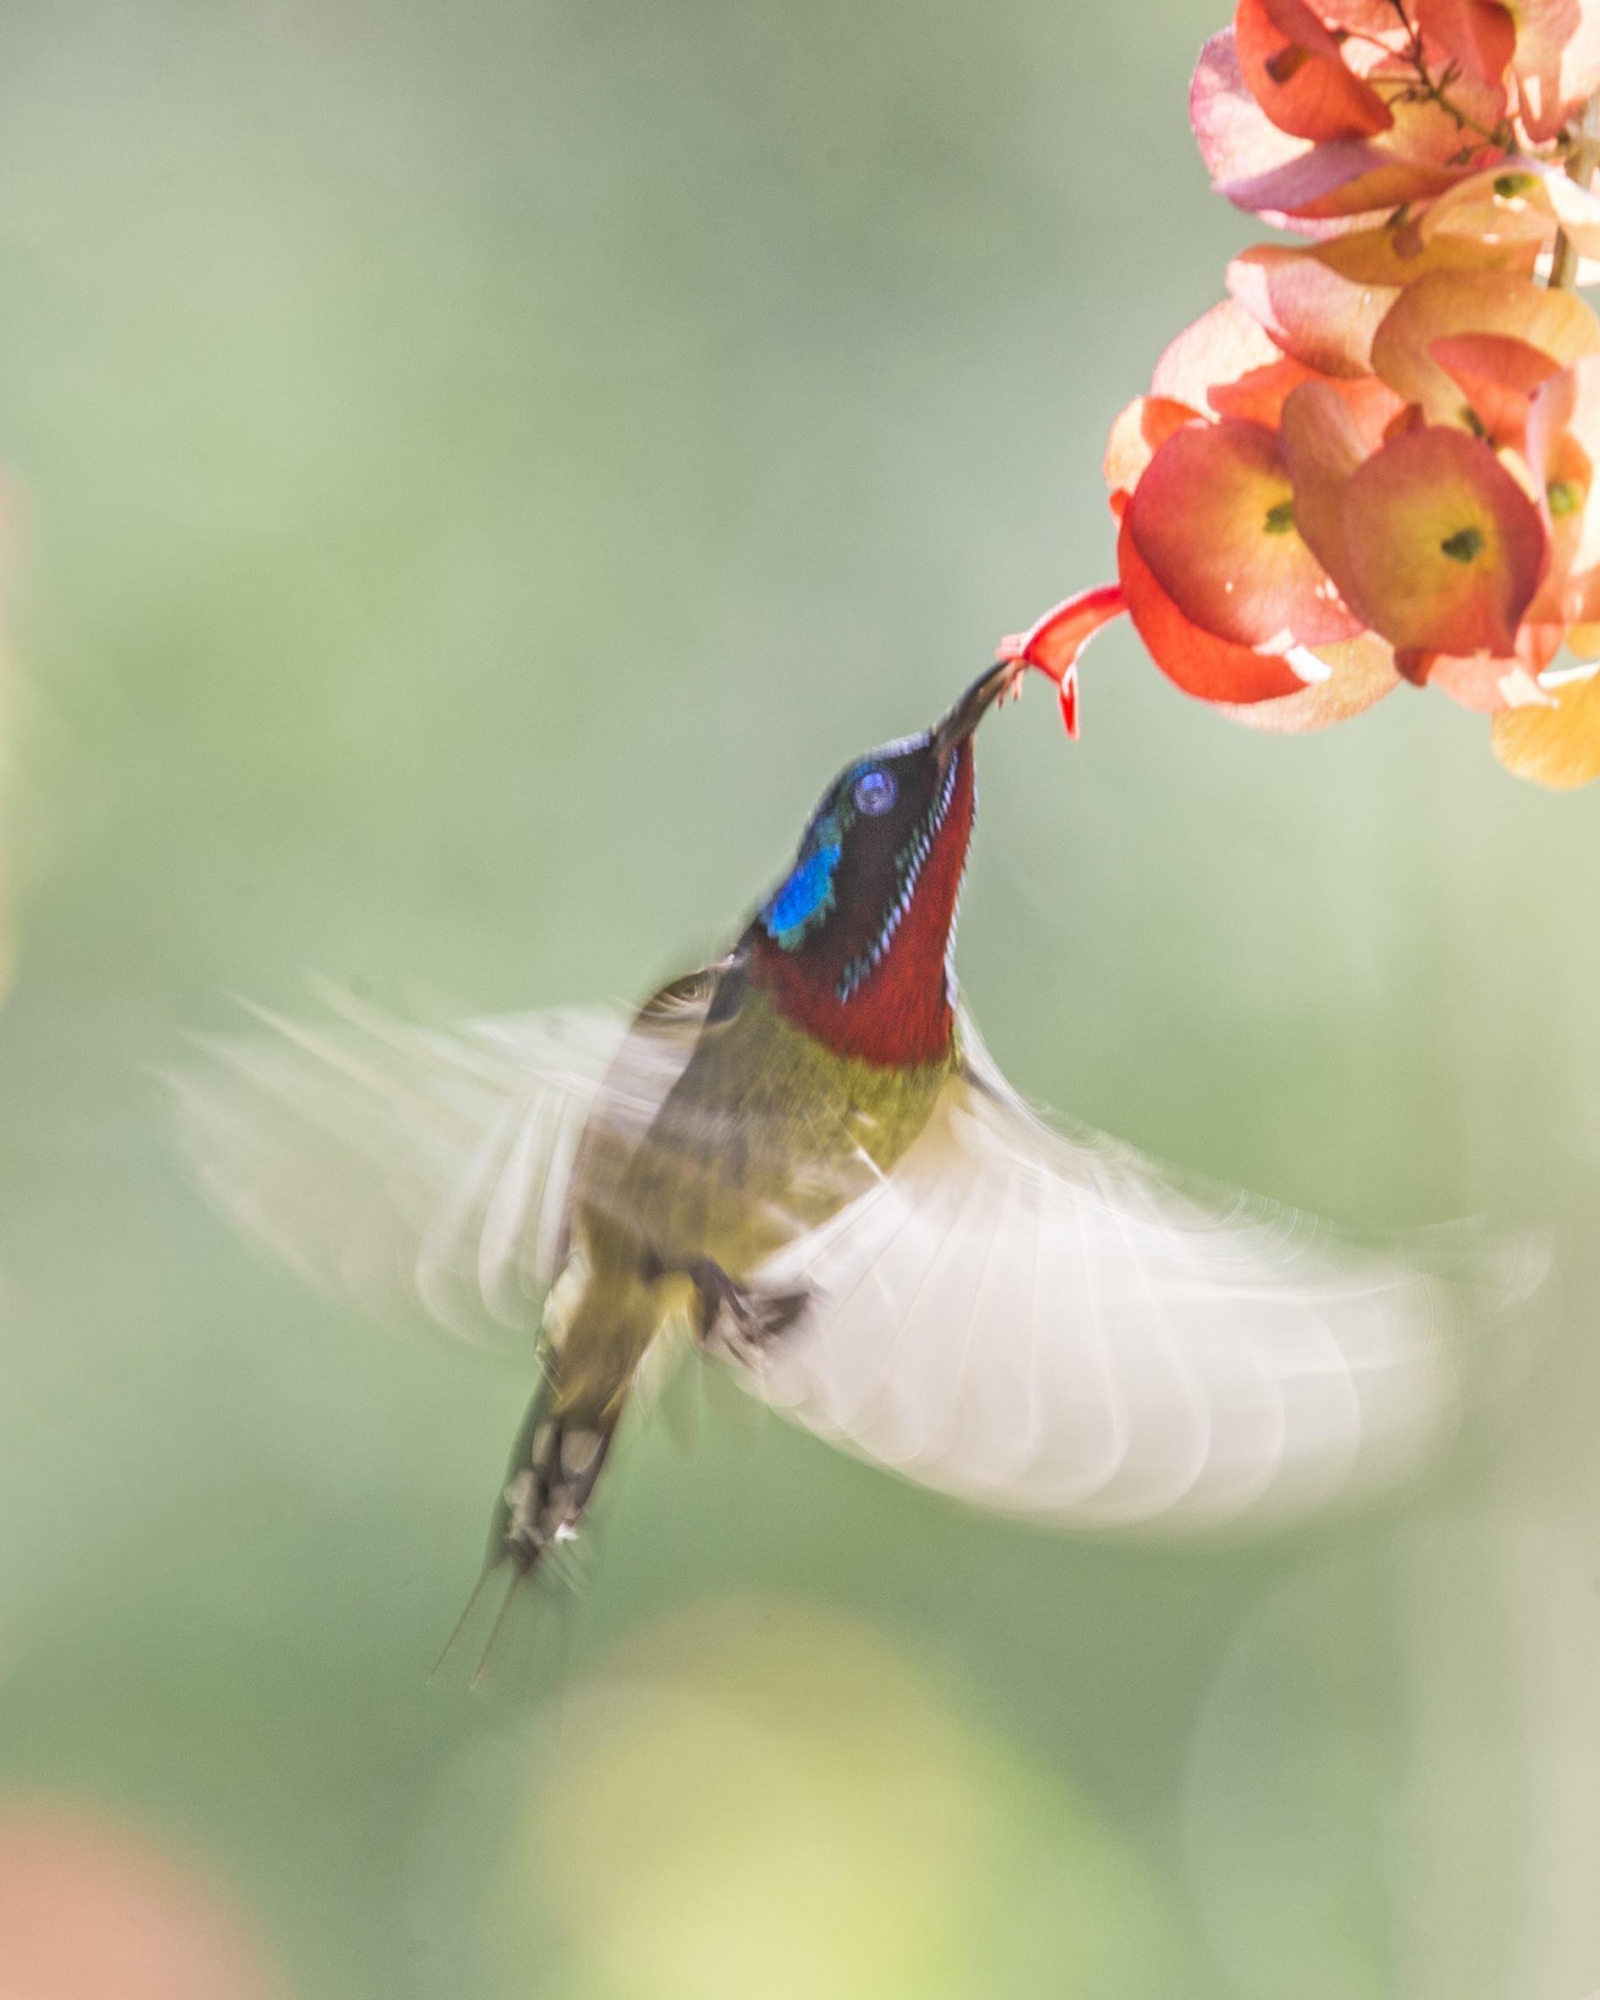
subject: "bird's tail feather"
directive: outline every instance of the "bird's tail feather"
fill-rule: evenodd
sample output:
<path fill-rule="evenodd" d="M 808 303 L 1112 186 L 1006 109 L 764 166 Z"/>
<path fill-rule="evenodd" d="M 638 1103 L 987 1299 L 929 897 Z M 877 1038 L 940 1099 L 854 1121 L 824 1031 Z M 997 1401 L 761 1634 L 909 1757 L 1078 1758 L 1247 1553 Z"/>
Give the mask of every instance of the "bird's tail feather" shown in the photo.
<path fill-rule="evenodd" d="M 487 1562 L 430 1676 L 433 1682 L 454 1686 L 462 1683 L 477 1687 L 485 1679 L 523 1576 L 507 1557 Z"/>
<path fill-rule="evenodd" d="M 532 1400 L 514 1445 L 483 1571 L 436 1668 L 435 1678 L 458 1680 L 468 1660 L 477 1660 L 469 1685 L 479 1689 L 495 1676 L 502 1663 L 525 1652 L 518 1637 L 545 1582 L 570 1589 L 578 1580 L 576 1536 L 608 1456 L 620 1410 L 596 1419 L 558 1412 L 553 1384 L 546 1378 Z"/>
<path fill-rule="evenodd" d="M 520 1701 L 560 1690 L 565 1678 L 567 1615 L 574 1605 L 571 1590 L 548 1588 L 554 1577 L 547 1568 L 519 1568 L 508 1556 L 486 1566 L 430 1678 L 434 1686 Z"/>

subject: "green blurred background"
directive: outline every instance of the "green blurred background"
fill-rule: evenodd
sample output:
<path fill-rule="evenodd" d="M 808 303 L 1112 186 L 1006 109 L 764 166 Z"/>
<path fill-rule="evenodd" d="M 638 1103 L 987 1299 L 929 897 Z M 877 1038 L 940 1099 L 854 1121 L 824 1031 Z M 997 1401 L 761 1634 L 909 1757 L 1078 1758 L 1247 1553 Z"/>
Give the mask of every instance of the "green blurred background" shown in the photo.
<path fill-rule="evenodd" d="M 1118 630 L 1088 656 L 1081 745 L 1064 743 L 1043 688 L 983 737 L 983 817 L 963 908 L 963 976 L 994 1049 L 1023 1087 L 1170 1158 L 1374 1226 L 1466 1213 L 1563 1220 L 1572 1247 L 1563 1325 L 1520 1400 L 1419 1491 L 1275 1541 L 1177 1549 L 1058 1539 L 966 1515 L 766 1422 L 753 1441 L 713 1407 L 687 1456 L 660 1425 L 636 1432 L 541 1700 L 495 1707 L 426 1684 L 466 1588 L 528 1375 L 458 1350 L 394 1344 L 238 1248 L 183 1180 L 157 1079 L 241 992 L 294 1011 L 311 969 L 393 1005 L 495 1010 L 637 993 L 717 942 L 779 867 L 820 784 L 850 753 L 931 720 L 1004 632 L 1111 568 L 1099 459 L 1106 426 L 1250 232 L 1206 187 L 1183 113 L 1187 72 L 1222 0 L 991 0 L 989 5 L 566 0 L 195 5 L 15 0 L 0 15 L 0 461 L 8 468 L 14 686 L 9 852 L 19 970 L 0 1039 L 0 1826 L 168 1860 L 258 1969 L 59 1990 L 165 2000 L 813 2000 L 1580 1999 L 1600 1984 L 1600 1507 L 1590 1343 L 1600 1046 L 1592 861 L 1600 794 L 1553 800 L 1500 774 L 1479 719 L 1409 691 L 1326 738 L 1264 740 L 1185 702 Z"/>

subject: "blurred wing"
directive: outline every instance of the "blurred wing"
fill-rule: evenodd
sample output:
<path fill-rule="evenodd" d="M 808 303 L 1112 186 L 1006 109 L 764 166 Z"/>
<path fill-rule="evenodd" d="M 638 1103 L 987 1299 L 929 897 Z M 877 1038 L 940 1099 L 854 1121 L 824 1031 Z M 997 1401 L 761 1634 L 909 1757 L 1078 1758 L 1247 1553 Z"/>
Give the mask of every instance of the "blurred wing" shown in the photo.
<path fill-rule="evenodd" d="M 1068 1136 L 1044 1124 L 1008 1085 L 965 1025 L 966 1073 L 951 1081 L 926 1131 L 886 1182 L 763 1267 L 761 1285 L 815 1292 L 813 1313 L 745 1378 L 746 1386 L 810 1429 L 928 1485 L 999 1510 L 1085 1524 L 1193 1527 L 1245 1514 L 1292 1516 L 1405 1469 L 1459 1402 L 1461 1333 L 1532 1293 L 1544 1271 L 1542 1247 L 1440 1234 L 1441 1257 L 1453 1238 L 1478 1268 L 1450 1278 L 1417 1262 L 1430 1239 L 1391 1254 L 1349 1246 L 1316 1220 L 1242 1197 L 1197 1200 L 1129 1149 L 1089 1132 Z"/>
<path fill-rule="evenodd" d="M 625 1139 L 642 1133 L 690 1056 L 716 980 L 713 968 L 668 988 L 633 1019 L 618 1009 L 559 1010 L 432 1029 L 401 1023 L 339 992 L 324 991 L 332 1019 L 315 1027 L 256 1012 L 263 1032 L 206 1043 L 212 1061 L 175 1077 L 183 1141 L 205 1190 L 238 1229 L 322 1289 L 343 1295 L 386 1322 L 416 1310 L 475 1344 L 504 1345 L 506 1332 L 532 1338 L 539 1306 L 564 1256 L 567 1196 L 581 1140 L 601 1126 Z"/>

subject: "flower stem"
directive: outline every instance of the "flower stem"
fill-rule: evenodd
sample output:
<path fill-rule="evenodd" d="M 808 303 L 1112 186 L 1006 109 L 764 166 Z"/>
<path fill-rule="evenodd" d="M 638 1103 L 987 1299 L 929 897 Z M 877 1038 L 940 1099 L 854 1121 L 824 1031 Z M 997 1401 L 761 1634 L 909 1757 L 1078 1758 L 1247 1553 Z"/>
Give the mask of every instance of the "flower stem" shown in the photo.
<path fill-rule="evenodd" d="M 1585 105 L 1576 124 L 1565 158 L 1566 173 L 1577 185 L 1587 191 L 1600 164 L 1600 92 Z M 1548 284 L 1551 289 L 1571 290 L 1576 288 L 1579 260 L 1577 251 L 1564 230 L 1558 230 L 1552 254 L 1552 264 Z"/>
<path fill-rule="evenodd" d="M 1459 132 L 1472 132 L 1486 144 L 1503 152 L 1510 149 L 1513 135 L 1508 121 L 1504 119 L 1492 130 L 1462 111 L 1448 95 L 1448 86 L 1455 72 L 1455 64 L 1451 65 L 1441 78 L 1435 78 L 1429 70 L 1421 28 L 1412 20 L 1404 0 L 1388 0 L 1409 44 L 1403 59 L 1410 64 L 1416 82 L 1403 86 L 1390 103 L 1416 101 L 1431 102 L 1454 121 Z M 1374 80 L 1379 84 L 1398 80 L 1385 78 Z M 1378 41 L 1377 46 L 1387 49 L 1387 44 Z"/>

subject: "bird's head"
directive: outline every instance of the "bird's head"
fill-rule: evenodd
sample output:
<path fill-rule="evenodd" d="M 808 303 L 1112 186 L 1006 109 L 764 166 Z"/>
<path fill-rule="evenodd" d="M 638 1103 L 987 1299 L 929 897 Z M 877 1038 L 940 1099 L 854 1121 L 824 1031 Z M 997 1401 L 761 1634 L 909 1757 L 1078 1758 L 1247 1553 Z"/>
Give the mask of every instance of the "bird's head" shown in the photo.
<path fill-rule="evenodd" d="M 848 764 L 824 794 L 805 829 L 793 867 L 758 912 L 752 931 L 752 972 L 771 992 L 781 1012 L 839 1053 L 889 1065 L 937 1060 L 949 1051 L 955 984 L 950 958 L 958 897 L 974 816 L 973 735 L 985 712 L 1016 685 L 1021 668 L 1007 661 L 980 676 L 933 729 L 886 745 Z"/>

